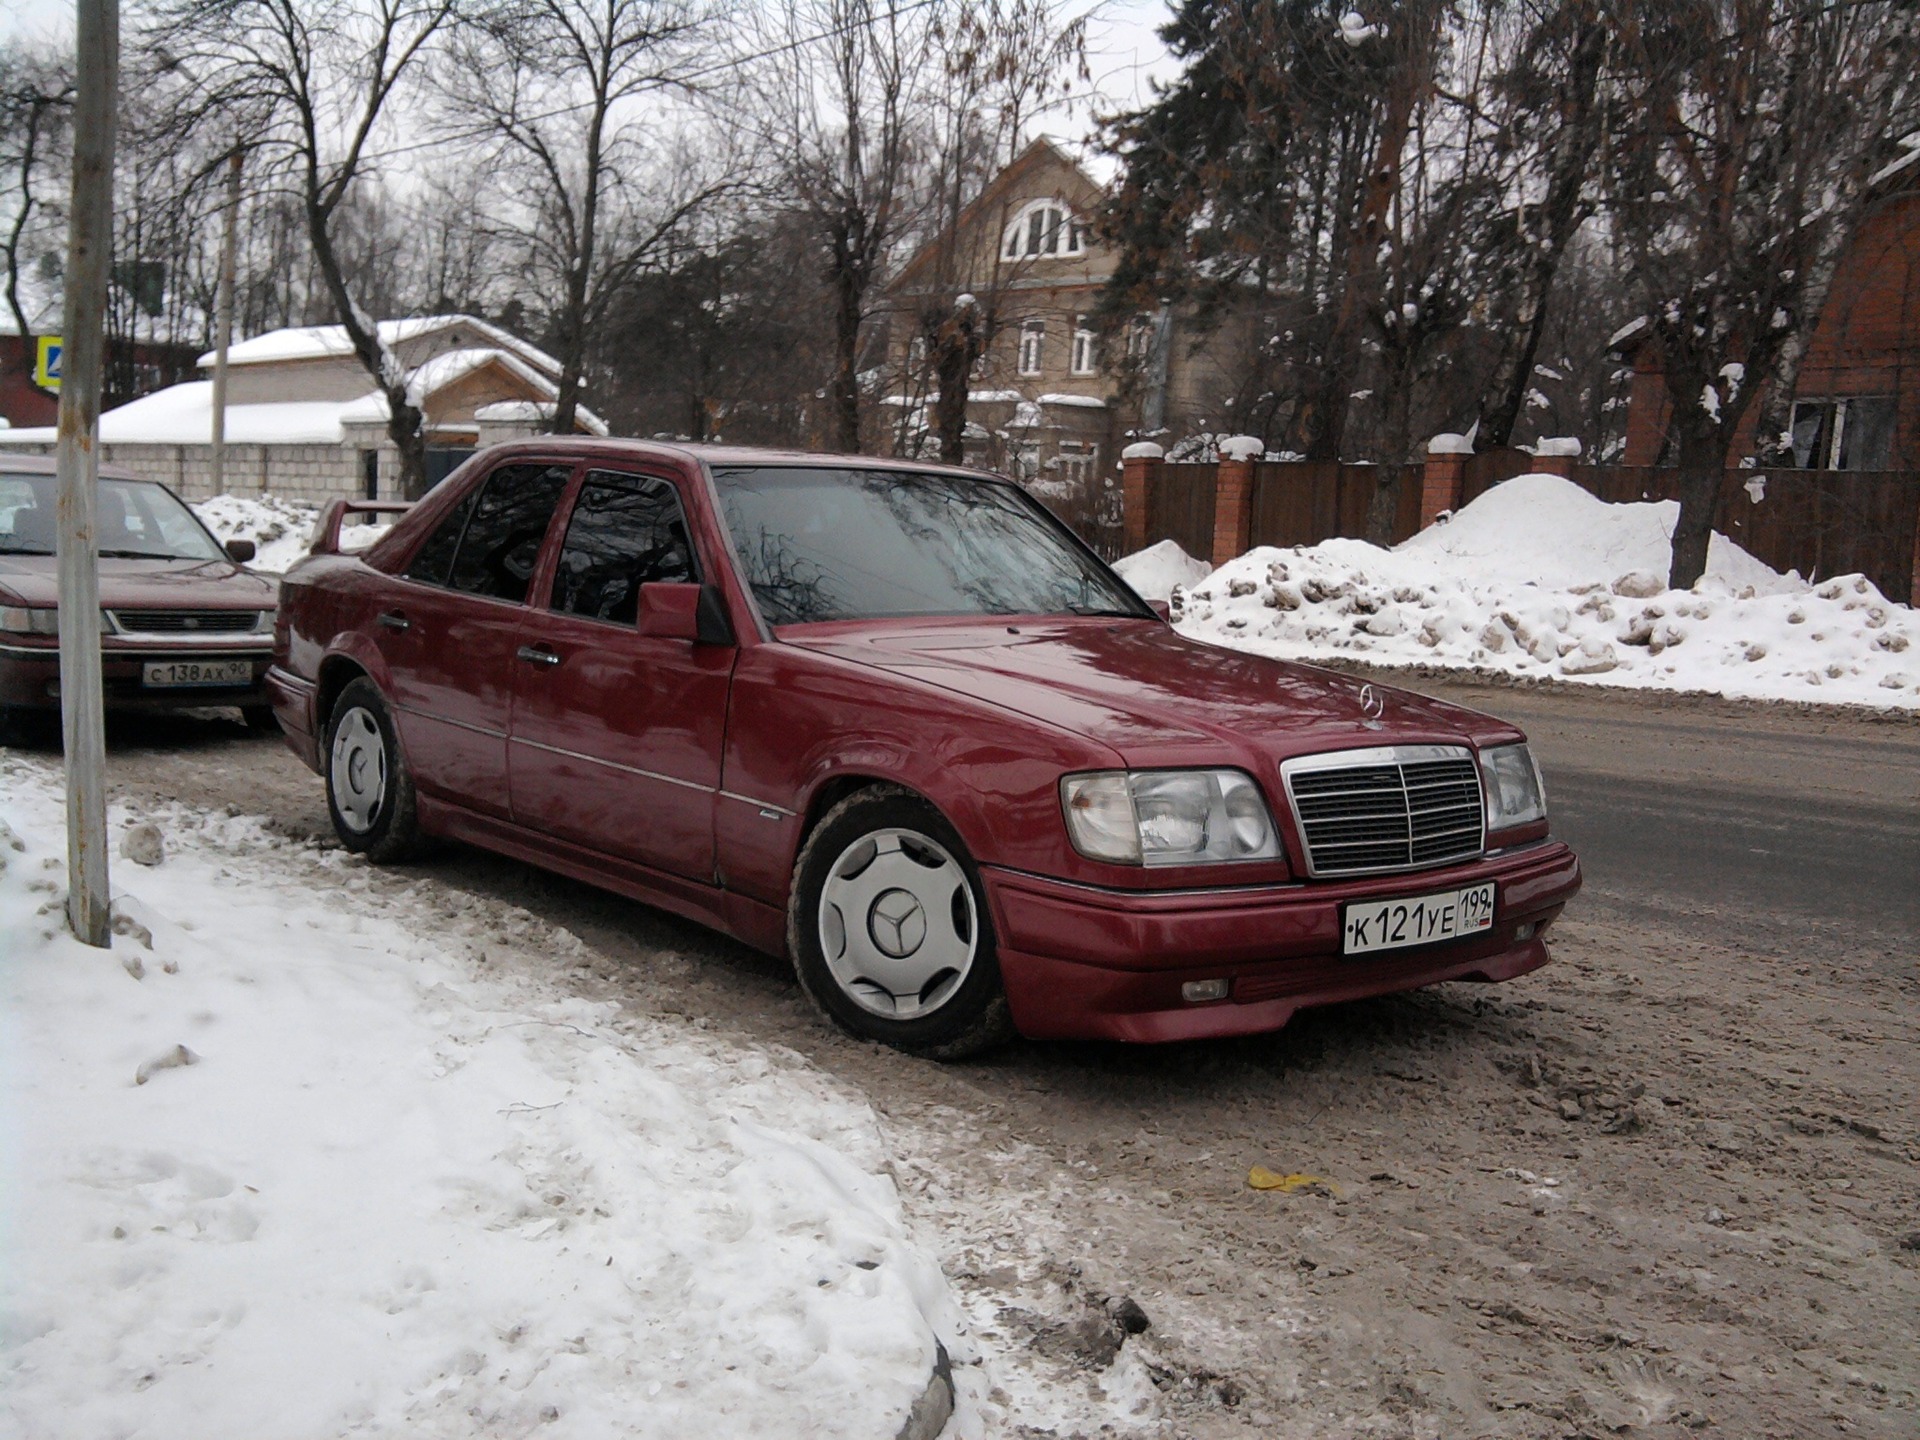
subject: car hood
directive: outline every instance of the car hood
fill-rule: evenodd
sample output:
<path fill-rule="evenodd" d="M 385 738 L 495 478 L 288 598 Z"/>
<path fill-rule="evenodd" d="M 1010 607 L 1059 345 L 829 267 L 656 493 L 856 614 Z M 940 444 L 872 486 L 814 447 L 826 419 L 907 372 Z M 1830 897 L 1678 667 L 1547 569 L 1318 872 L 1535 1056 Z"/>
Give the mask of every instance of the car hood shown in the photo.
<path fill-rule="evenodd" d="M 1296 754 L 1397 743 L 1496 743 L 1519 736 L 1511 726 L 1471 710 L 1303 664 L 1271 659 L 1190 640 L 1158 622 L 1088 618 L 1031 622 L 847 622 L 782 628 L 779 639 L 891 673 L 916 679 L 1088 736 L 1117 750 L 1130 764 L 1207 763 L 1209 757 L 1252 752 L 1280 761 Z"/>
<path fill-rule="evenodd" d="M 227 560 L 150 560 L 104 557 L 99 560 L 99 586 L 103 608 L 268 609 L 276 605 L 276 584 Z M 57 559 L 50 556 L 0 555 L 0 596 L 12 603 L 51 607 L 57 603 L 58 587 Z"/>

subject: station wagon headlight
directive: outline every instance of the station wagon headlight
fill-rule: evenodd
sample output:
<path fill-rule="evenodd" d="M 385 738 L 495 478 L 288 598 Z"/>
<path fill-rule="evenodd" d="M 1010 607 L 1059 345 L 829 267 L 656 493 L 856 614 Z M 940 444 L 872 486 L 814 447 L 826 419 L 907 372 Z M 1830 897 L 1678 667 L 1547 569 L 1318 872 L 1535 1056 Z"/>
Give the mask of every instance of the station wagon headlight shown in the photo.
<path fill-rule="evenodd" d="M 58 635 L 58 611 L 53 607 L 0 607 L 0 632 L 16 634 Z"/>
<path fill-rule="evenodd" d="M 1544 820 L 1547 813 L 1543 781 L 1527 744 L 1521 743 L 1490 748 L 1479 753 L 1485 793 L 1486 828 L 1490 831 L 1512 828 Z"/>
<path fill-rule="evenodd" d="M 1270 813 L 1256 783 L 1242 771 L 1216 770 L 1110 771 L 1068 776 L 1061 783 L 1062 802 L 1070 837 L 1077 850 L 1088 858 L 1118 863 L 1163 866 L 1279 857 L 1281 850 Z"/>

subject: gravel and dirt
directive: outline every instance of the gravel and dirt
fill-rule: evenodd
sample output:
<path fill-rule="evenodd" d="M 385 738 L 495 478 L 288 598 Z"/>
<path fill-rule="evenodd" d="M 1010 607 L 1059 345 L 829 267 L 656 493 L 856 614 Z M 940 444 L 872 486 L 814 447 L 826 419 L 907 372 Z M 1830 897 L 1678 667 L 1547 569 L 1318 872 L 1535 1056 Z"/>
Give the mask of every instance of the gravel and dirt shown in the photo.
<path fill-rule="evenodd" d="M 434 887 L 452 915 L 528 912 L 542 924 L 501 923 L 493 964 L 553 969 L 555 982 L 755 1046 L 793 1053 L 868 1099 L 883 1120 L 910 1215 L 967 1308 L 982 1356 L 955 1376 L 980 1429 L 1007 1436 L 1787 1437 L 1920 1434 L 1920 723 L 1683 699 L 1520 690 L 1425 679 L 1417 687 L 1513 716 L 1536 737 L 1564 830 L 1585 854 L 1589 885 L 1552 934 L 1556 964 L 1504 987 L 1453 986 L 1305 1015 L 1270 1038 L 1161 1048 L 1022 1043 L 976 1064 L 931 1065 L 836 1034 L 813 1015 L 784 966 L 645 907 L 464 848 L 341 892 L 342 912 L 390 887 Z M 109 747 L 112 784 L 129 799 L 230 807 L 323 843 L 330 839 L 320 783 L 278 746 L 220 719 L 116 725 Z M 586 953 L 561 962 L 539 940 L 546 925 L 578 935 Z M 1256 1165 L 1285 1183 L 1253 1189 Z"/>

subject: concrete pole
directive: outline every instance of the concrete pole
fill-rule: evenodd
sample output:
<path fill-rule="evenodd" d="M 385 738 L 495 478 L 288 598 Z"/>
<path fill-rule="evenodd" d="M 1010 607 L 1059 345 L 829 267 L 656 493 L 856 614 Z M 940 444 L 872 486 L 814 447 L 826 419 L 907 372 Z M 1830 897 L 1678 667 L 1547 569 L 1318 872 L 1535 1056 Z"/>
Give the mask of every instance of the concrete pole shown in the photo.
<path fill-rule="evenodd" d="M 216 299 L 216 338 L 211 417 L 210 477 L 212 494 L 225 494 L 225 433 L 228 357 L 231 340 L 236 266 L 237 217 L 244 153 L 236 146 L 229 157 L 225 209 L 225 230 L 223 236 Z"/>
<path fill-rule="evenodd" d="M 119 0 L 78 0 L 72 191 L 64 299 L 62 373 L 57 434 L 60 689 L 67 787 L 70 928 L 79 940 L 102 948 L 110 943 L 97 522 L 97 448 L 107 283 L 112 241 L 112 187 L 119 45 Z"/>

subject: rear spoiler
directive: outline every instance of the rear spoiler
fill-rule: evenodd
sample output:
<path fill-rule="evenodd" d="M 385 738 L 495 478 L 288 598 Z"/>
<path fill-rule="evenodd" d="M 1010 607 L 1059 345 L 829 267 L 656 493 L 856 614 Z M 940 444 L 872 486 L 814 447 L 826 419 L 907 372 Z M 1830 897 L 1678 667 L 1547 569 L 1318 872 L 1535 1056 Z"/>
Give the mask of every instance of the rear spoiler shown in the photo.
<path fill-rule="evenodd" d="M 351 513 L 378 514 L 401 514 L 413 508 L 413 502 L 399 501 L 356 500 L 336 498 L 327 502 L 316 525 L 309 547 L 309 553 L 314 555 L 339 554 L 339 534 L 345 517 Z"/>

